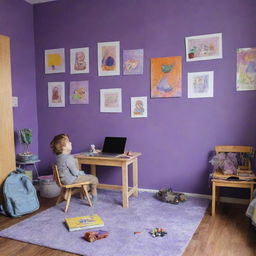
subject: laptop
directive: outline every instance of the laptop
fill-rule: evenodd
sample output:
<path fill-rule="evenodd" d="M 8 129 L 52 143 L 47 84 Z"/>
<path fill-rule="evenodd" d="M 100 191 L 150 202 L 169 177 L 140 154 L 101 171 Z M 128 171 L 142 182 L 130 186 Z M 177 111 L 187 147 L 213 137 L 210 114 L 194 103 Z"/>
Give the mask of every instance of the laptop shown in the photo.
<path fill-rule="evenodd" d="M 128 139 L 125 137 L 105 137 L 104 143 L 103 146 L 102 152 L 94 154 L 96 156 L 111 156 L 109 157 L 117 156 L 124 153 L 126 141 Z"/>

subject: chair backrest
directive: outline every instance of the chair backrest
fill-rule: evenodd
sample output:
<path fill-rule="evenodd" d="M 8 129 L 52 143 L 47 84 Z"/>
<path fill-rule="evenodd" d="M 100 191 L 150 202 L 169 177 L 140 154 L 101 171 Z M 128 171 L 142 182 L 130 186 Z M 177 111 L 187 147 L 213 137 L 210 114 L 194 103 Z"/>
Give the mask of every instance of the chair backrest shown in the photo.
<path fill-rule="evenodd" d="M 237 153 L 252 154 L 253 152 L 253 147 L 249 146 L 215 146 L 216 155 L 218 153 L 226 153 L 228 152 Z M 251 170 L 251 160 L 248 156 L 245 160 L 245 164 L 243 166 L 239 166 L 240 168 L 247 169 Z"/>
<path fill-rule="evenodd" d="M 53 172 L 54 178 L 58 186 L 63 187 L 64 186 L 61 182 L 58 169 L 57 165 L 53 164 L 55 165 L 52 165 Z"/>

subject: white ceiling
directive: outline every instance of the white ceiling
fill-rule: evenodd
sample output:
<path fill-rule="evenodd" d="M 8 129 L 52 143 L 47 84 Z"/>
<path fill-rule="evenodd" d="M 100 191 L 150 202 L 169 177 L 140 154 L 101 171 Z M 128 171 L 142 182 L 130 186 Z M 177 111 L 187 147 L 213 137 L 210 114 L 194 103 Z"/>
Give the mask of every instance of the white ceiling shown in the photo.
<path fill-rule="evenodd" d="M 55 1 L 57 0 L 24 0 L 27 2 L 31 4 L 36 4 L 48 2 Z"/>

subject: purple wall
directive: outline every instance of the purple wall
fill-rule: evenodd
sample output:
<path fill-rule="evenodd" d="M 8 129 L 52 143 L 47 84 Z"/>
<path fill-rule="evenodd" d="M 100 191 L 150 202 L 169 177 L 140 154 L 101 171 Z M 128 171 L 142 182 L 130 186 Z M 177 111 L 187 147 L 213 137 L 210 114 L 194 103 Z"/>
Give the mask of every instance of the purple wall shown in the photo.
<path fill-rule="evenodd" d="M 10 37 L 11 47 L 11 57 L 12 79 L 12 86 L 13 96 L 18 96 L 19 105 L 18 108 L 14 108 L 14 127 L 15 131 L 24 128 L 31 128 L 33 132 L 33 140 L 30 149 L 33 153 L 38 154 L 38 131 L 37 108 L 36 97 L 35 74 L 35 60 L 33 18 L 33 7 L 24 1 L 18 0 L 0 0 L 0 34 L 5 35 Z M 18 153 L 24 150 L 16 139 L 16 152 Z"/>
<path fill-rule="evenodd" d="M 171 0 L 132 0 L 128 1 L 112 0 L 98 0 L 94 1 L 84 0 L 61 0 L 61 1 L 35 6 L 34 11 L 38 116 L 39 138 L 39 153 L 41 160 L 41 173 L 49 173 L 54 157 L 49 148 L 49 143 L 54 135 L 65 132 L 71 135 L 74 152 L 88 150 L 89 145 L 93 143 L 100 147 L 105 136 L 128 136 L 127 150 L 138 151 L 143 154 L 139 161 L 139 188 L 156 188 L 172 186 L 175 190 L 196 193 L 209 193 L 208 182 L 208 155 L 215 145 L 256 145 L 255 119 L 256 91 L 236 92 L 236 48 L 256 47 L 255 25 L 256 21 L 256 2 L 252 0 Z M 97 42 L 106 42 L 108 41 L 120 41 L 121 50 L 144 48 L 144 75 L 103 77 L 97 76 Z M 182 78 L 182 98 L 150 99 L 150 57 L 182 56 L 183 73 Z M 185 37 L 223 32 L 223 59 L 193 62 L 189 63 L 185 62 Z M 187 72 L 198 72 L 201 71 L 214 71 L 214 98 L 187 99 Z M 122 88 L 123 102 L 123 113 L 100 113 L 99 90 L 103 88 Z M 69 75 L 69 48 L 90 47 L 90 74 Z M 66 73 L 44 75 L 44 49 L 64 48 L 66 53 Z M 69 105 L 69 81 L 89 80 L 90 94 L 90 105 Z M 65 81 L 66 91 L 66 108 L 48 108 L 47 83 L 52 81 Z M 130 99 L 134 96 L 148 96 L 148 118 L 134 119 L 130 118 Z M 100 181 L 119 184 L 121 175 L 116 169 L 102 168 L 99 172 Z"/>

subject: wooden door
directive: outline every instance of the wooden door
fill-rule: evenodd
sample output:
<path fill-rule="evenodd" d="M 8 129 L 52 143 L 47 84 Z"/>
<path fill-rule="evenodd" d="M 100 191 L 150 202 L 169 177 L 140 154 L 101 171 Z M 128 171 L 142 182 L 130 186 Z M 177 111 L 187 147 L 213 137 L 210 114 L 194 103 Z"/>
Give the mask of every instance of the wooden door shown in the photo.
<path fill-rule="evenodd" d="M 16 168 L 15 159 L 14 134 L 13 122 L 12 99 L 12 89 L 11 76 L 10 53 L 10 41 L 9 37 L 0 35 L 0 203 L 2 200 L 2 185 L 4 180 L 9 173 Z"/>

